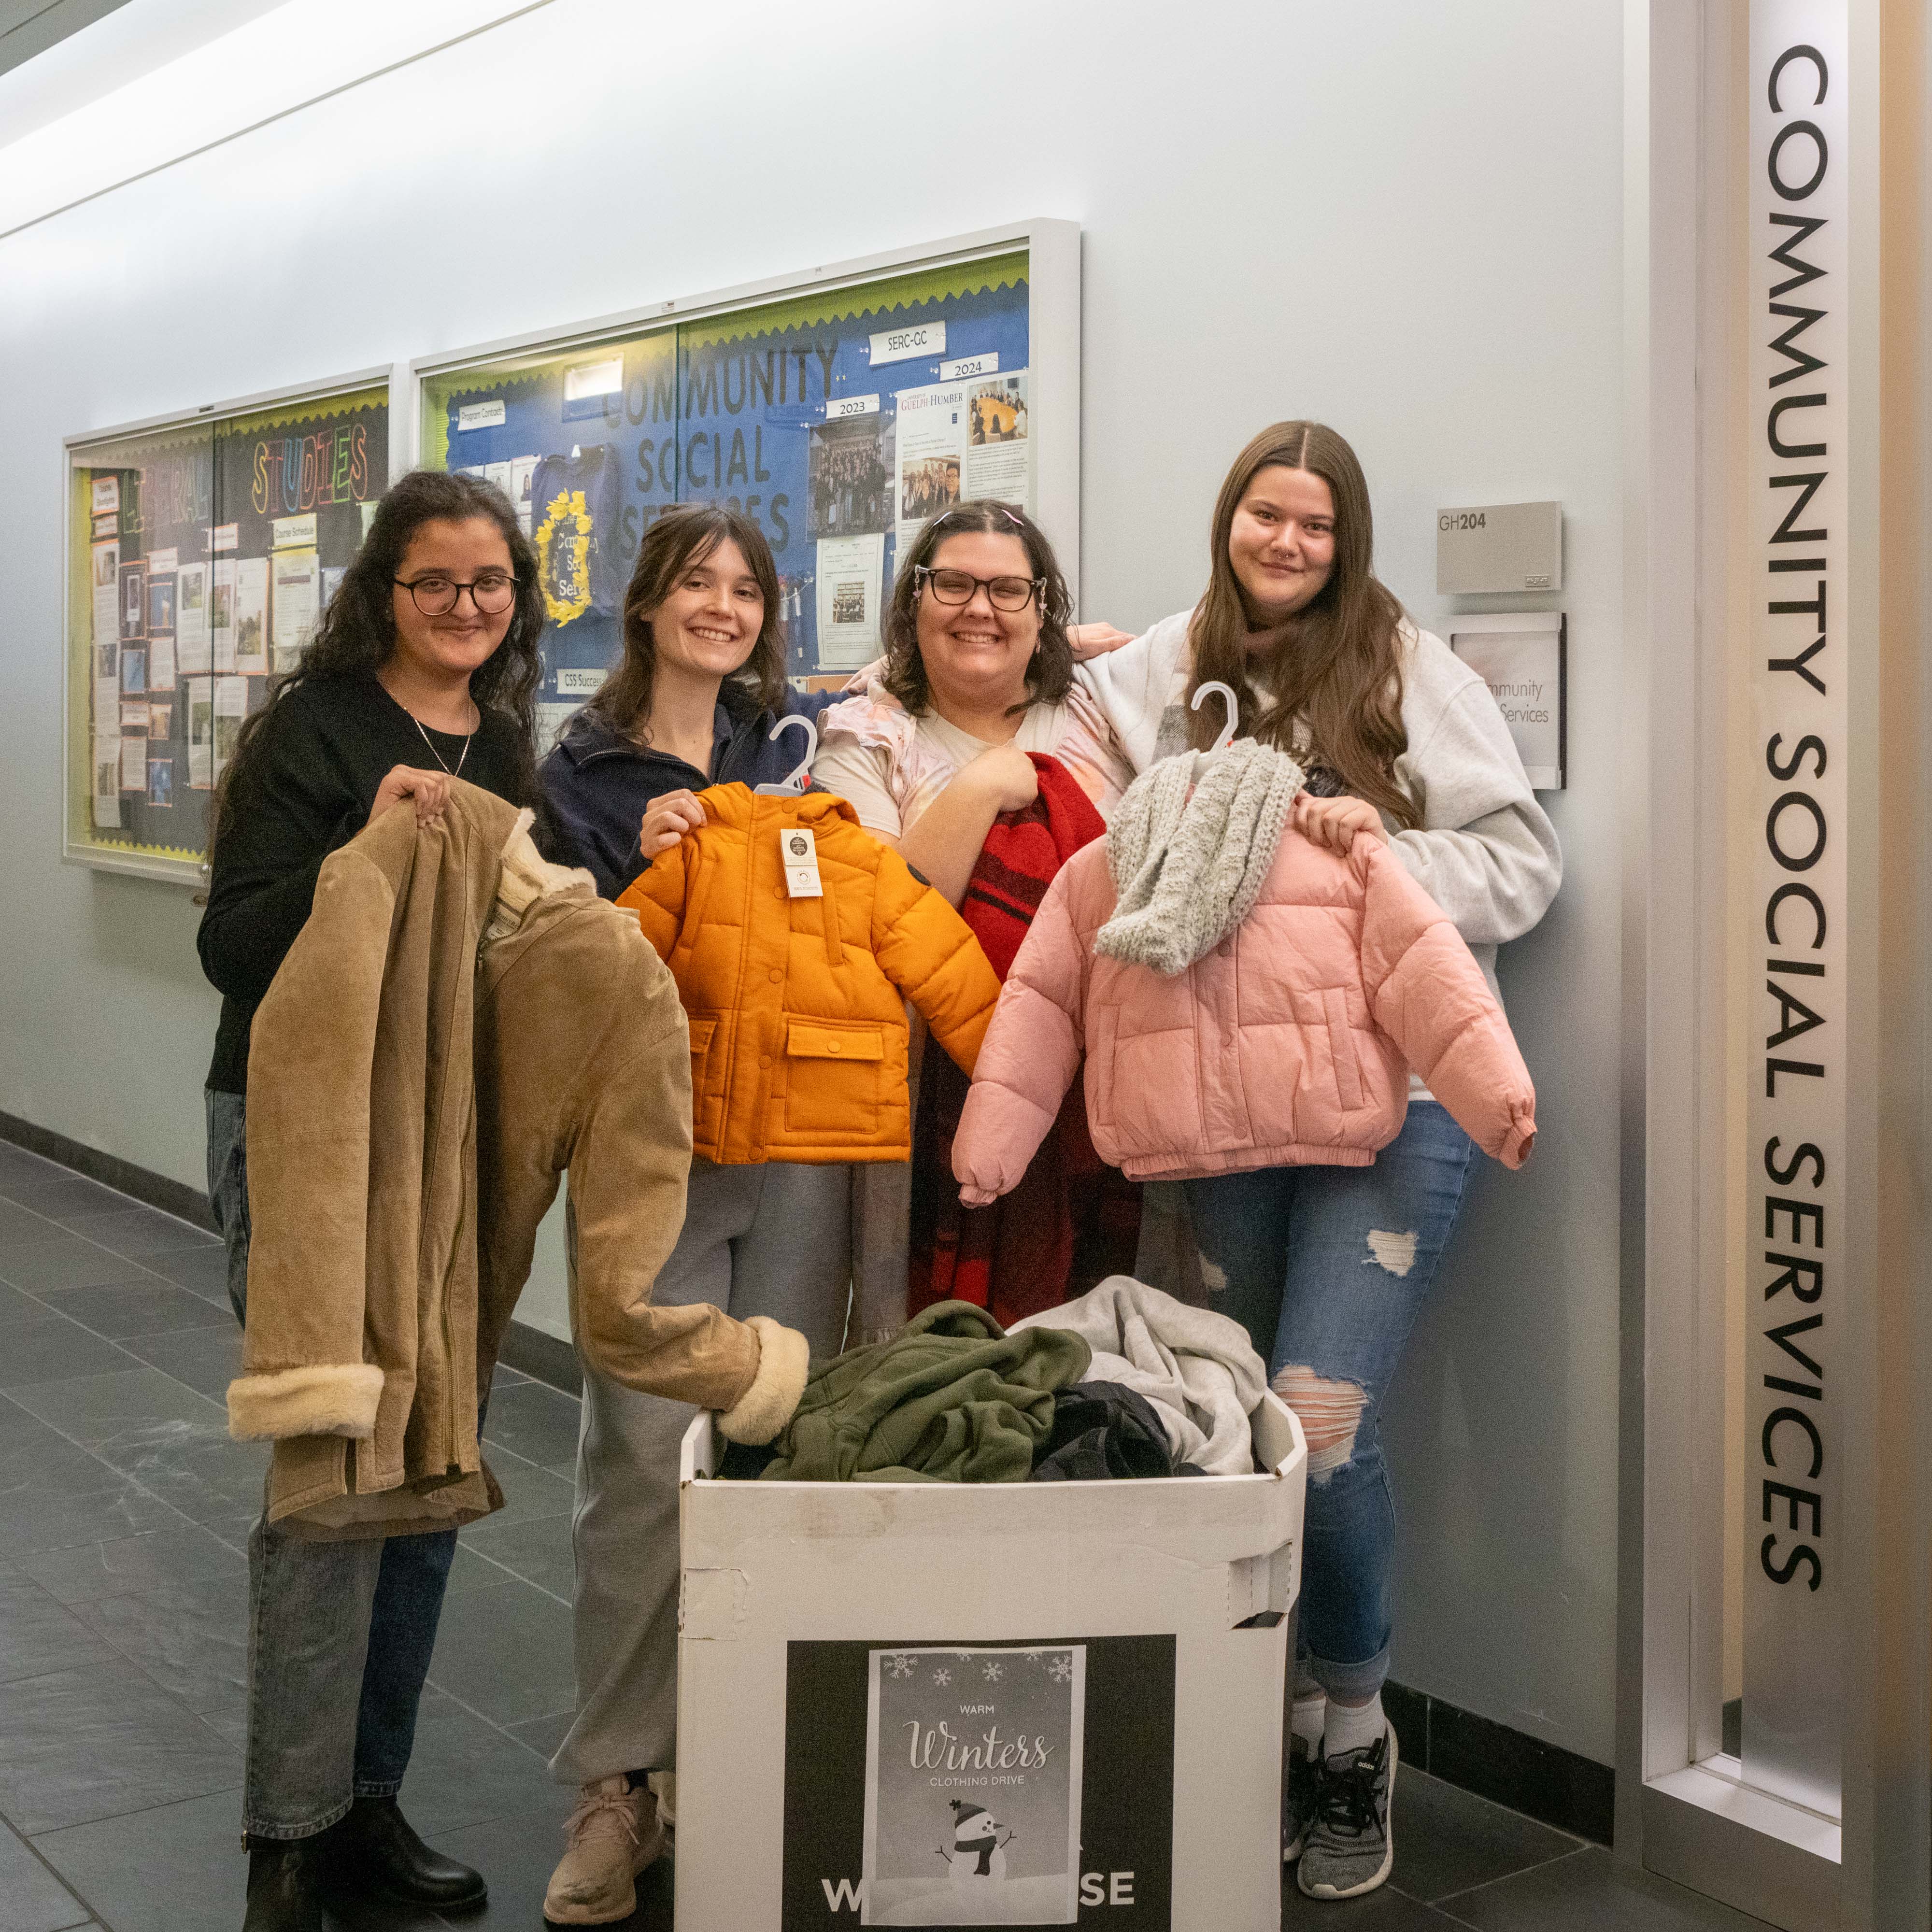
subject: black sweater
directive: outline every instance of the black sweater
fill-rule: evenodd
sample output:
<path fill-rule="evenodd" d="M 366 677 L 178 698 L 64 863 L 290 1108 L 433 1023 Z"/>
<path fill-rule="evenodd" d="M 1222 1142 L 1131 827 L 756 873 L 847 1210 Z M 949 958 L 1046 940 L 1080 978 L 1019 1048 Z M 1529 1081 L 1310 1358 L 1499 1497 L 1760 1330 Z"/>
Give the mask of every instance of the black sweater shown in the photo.
<path fill-rule="evenodd" d="M 308 916 L 322 860 L 362 831 L 380 782 L 396 765 L 436 770 L 436 756 L 453 772 L 463 752 L 463 738 L 432 730 L 427 745 L 416 722 L 372 676 L 315 677 L 296 686 L 276 704 L 253 753 L 261 760 L 245 794 L 220 826 L 197 949 L 207 977 L 225 995 L 207 1085 L 217 1092 L 246 1093 L 249 1030 L 256 1008 Z M 464 779 L 518 803 L 517 724 L 507 714 L 486 710 L 460 770 Z"/>

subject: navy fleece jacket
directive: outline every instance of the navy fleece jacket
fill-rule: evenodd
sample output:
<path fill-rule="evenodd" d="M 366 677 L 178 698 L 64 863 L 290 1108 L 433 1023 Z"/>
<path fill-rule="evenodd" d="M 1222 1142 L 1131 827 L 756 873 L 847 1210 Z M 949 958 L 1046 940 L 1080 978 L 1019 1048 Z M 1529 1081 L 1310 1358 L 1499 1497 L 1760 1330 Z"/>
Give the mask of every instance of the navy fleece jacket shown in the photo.
<path fill-rule="evenodd" d="M 768 735 L 778 718 L 773 712 L 758 708 L 740 686 L 726 682 L 716 711 L 710 771 L 704 772 L 674 755 L 642 747 L 587 710 L 571 721 L 560 742 L 542 764 L 539 777 L 553 812 L 558 860 L 591 871 L 602 897 L 614 900 L 646 867 L 639 850 L 640 821 L 649 806 L 668 792 L 735 782 L 754 786 L 781 781 L 797 765 L 805 751 L 802 734 L 793 730 L 773 742 Z M 841 692 L 800 692 L 788 686 L 783 716 L 804 716 L 814 722 Z"/>

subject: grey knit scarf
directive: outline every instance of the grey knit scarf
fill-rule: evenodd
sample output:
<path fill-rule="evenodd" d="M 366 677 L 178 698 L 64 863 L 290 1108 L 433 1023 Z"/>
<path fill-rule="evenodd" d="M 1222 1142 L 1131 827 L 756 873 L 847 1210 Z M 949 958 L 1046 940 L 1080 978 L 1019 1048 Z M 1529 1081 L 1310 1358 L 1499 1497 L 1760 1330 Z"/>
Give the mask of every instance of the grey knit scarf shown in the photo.
<path fill-rule="evenodd" d="M 1238 740 L 1207 761 L 1196 781 L 1194 753 L 1184 753 L 1153 764 L 1127 790 L 1114 811 L 1106 838 L 1107 857 L 1117 896 L 1117 909 L 1095 938 L 1096 951 L 1172 976 L 1187 969 L 1244 920 L 1258 898 L 1304 773 L 1289 756 L 1254 740 Z"/>

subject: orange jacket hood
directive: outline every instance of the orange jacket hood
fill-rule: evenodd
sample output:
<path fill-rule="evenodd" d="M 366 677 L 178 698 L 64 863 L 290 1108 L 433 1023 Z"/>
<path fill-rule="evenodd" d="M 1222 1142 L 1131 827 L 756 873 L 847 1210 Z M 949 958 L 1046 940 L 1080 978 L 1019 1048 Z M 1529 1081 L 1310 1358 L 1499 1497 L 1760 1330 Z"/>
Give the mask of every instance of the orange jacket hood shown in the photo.
<path fill-rule="evenodd" d="M 994 970 L 959 914 L 895 852 L 862 828 L 850 803 L 826 793 L 773 796 L 729 784 L 699 794 L 706 822 L 653 862 L 620 897 L 672 970 L 690 1024 L 694 1153 L 716 1163 L 900 1162 L 910 1159 L 907 1000 L 924 1016 L 937 1042 L 970 1074 L 1000 991 Z M 779 837 L 796 826 L 812 834 L 822 895 L 794 898 L 788 890 Z"/>

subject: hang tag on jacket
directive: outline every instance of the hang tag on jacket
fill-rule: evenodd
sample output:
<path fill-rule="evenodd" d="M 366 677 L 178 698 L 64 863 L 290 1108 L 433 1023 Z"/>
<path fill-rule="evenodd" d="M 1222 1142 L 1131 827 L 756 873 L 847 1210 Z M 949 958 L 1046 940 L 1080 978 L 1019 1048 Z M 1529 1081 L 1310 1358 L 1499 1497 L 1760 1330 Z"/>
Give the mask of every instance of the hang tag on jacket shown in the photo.
<path fill-rule="evenodd" d="M 784 867 L 788 892 L 791 898 L 823 896 L 823 891 L 813 833 L 804 828 L 794 826 L 781 830 L 779 837 L 782 862 Z"/>

